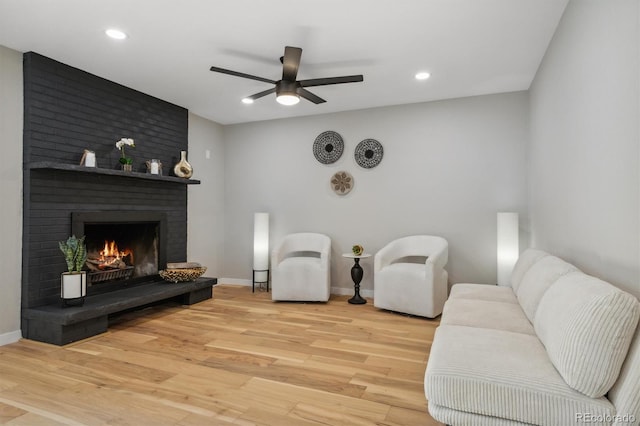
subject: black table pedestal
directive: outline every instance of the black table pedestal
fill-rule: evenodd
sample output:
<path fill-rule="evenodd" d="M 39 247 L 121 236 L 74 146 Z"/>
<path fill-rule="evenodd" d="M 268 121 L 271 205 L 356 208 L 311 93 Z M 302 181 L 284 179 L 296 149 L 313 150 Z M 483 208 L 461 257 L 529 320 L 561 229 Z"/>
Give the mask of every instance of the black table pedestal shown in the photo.
<path fill-rule="evenodd" d="M 361 297 L 359 293 L 360 289 L 360 283 L 363 277 L 363 270 L 359 263 L 360 258 L 354 258 L 354 264 L 351 270 L 351 276 L 354 283 L 354 287 L 355 293 L 353 297 L 347 301 L 351 304 L 365 304 L 367 303 L 365 299 Z"/>

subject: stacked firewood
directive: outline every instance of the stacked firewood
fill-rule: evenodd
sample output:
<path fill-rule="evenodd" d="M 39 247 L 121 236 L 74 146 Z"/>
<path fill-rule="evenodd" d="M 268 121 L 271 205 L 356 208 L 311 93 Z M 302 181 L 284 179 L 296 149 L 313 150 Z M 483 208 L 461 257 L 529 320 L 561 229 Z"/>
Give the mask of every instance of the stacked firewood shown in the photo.
<path fill-rule="evenodd" d="M 89 270 L 94 271 L 101 271 L 117 269 L 123 269 L 127 268 L 127 264 L 119 257 L 111 258 L 91 258 L 87 257 L 86 264 Z"/>

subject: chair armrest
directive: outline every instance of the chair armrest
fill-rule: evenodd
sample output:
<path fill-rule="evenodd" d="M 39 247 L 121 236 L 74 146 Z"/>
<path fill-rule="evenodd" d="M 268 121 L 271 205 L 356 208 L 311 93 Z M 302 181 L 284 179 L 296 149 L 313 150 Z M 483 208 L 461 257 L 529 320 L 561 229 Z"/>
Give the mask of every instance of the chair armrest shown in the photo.
<path fill-rule="evenodd" d="M 271 263 L 272 267 L 277 266 L 284 258 L 286 254 L 286 252 L 284 249 L 284 244 L 280 244 L 272 250 L 271 257 Z"/>
<path fill-rule="evenodd" d="M 425 262 L 426 265 L 432 265 L 434 270 L 443 270 L 448 261 L 448 247 L 445 247 L 435 252 L 434 252 L 428 256 Z"/>
<path fill-rule="evenodd" d="M 397 257 L 395 253 L 395 242 L 391 242 L 382 248 L 375 254 L 374 259 L 374 272 L 378 272 L 383 268 L 391 264 Z"/>

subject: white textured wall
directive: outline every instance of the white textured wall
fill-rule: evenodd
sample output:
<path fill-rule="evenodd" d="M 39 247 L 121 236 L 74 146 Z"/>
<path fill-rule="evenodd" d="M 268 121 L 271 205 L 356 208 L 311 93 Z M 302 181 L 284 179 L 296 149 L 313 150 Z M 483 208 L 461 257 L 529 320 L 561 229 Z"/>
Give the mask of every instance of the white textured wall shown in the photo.
<path fill-rule="evenodd" d="M 639 160 L 640 156 L 639 121 L 640 117 L 639 18 L 638 0 L 574 0 L 569 3 L 531 88 L 531 146 L 529 152 L 530 206 L 532 241 L 534 246 L 547 250 L 570 261 L 588 273 L 593 274 L 640 296 L 640 258 Z"/>
<path fill-rule="evenodd" d="M 188 243 L 187 252 L 189 261 L 199 262 L 208 268 L 205 276 L 216 277 L 220 276 L 223 248 L 224 226 L 224 146 L 222 132 L 222 126 L 213 122 L 189 113 L 189 145 L 188 160 L 194 169 L 193 179 L 201 180 L 201 185 L 188 185 Z"/>
<path fill-rule="evenodd" d="M 525 153 L 528 128 L 528 94 L 515 93 L 391 107 L 319 116 L 269 121 L 225 127 L 225 246 L 221 277 L 250 280 L 252 268 L 252 232 L 254 211 L 270 212 L 272 242 L 290 232 L 309 231 L 327 233 L 333 240 L 332 286 L 353 290 L 349 272 L 352 262 L 340 257 L 356 243 L 362 244 L 367 252 L 374 253 L 390 240 L 407 235 L 424 233 L 444 236 L 450 242 L 449 272 L 451 281 L 496 282 L 496 211 L 519 211 L 526 220 L 526 192 Z M 339 162 L 324 166 L 313 157 L 312 146 L 316 137 L 325 130 L 334 130 L 341 134 L 345 142 L 345 151 Z M 362 169 L 356 164 L 353 154 L 357 143 L 366 138 L 378 139 L 384 147 L 384 157 L 380 165 L 372 169 Z M 355 188 L 347 196 L 337 196 L 330 188 L 329 179 L 338 170 L 346 170 L 354 176 Z M 366 273 L 361 287 L 372 290 L 372 259 L 361 261 Z"/>
<path fill-rule="evenodd" d="M 22 54 L 4 47 L 0 45 L 0 145 L 2 149 L 2 167 L 0 167 L 0 199 L 2 203 L 0 222 L 0 232 L 2 236 L 2 253 L 0 257 L 0 271 L 2 271 L 2 282 L 0 286 L 0 345 L 10 343 L 21 338 L 20 325 L 22 245 L 22 169 L 23 94 Z"/>

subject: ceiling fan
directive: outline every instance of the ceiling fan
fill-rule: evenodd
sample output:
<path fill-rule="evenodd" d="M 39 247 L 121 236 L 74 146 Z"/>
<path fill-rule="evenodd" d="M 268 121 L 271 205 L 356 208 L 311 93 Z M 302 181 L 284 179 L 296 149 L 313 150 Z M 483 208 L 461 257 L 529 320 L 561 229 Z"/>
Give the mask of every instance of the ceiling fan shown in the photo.
<path fill-rule="evenodd" d="M 259 98 L 263 97 L 272 93 L 276 93 L 276 100 L 283 105 L 294 105 L 298 103 L 301 97 L 310 101 L 316 104 L 327 102 L 305 88 L 309 87 L 357 82 L 363 82 L 363 75 L 357 75 L 301 80 L 296 80 L 302 52 L 302 48 L 286 46 L 284 54 L 280 59 L 283 65 L 282 79 L 277 81 L 248 74 L 212 66 L 211 71 L 255 80 L 273 84 L 273 88 L 260 92 L 243 99 L 243 102 L 250 103 Z"/>

